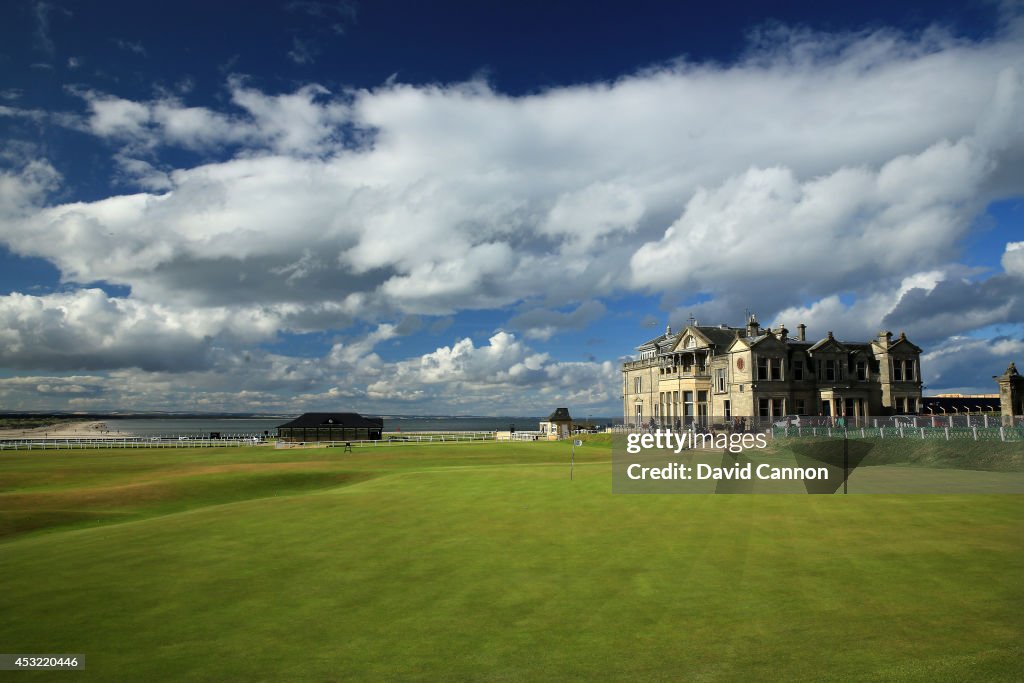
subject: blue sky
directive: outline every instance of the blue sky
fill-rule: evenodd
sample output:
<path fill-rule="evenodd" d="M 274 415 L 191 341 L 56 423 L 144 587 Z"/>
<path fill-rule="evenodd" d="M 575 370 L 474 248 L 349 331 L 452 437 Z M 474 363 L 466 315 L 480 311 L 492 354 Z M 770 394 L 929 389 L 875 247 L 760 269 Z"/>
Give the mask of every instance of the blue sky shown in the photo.
<path fill-rule="evenodd" d="M 808 324 L 808 334 L 862 340 L 882 329 L 903 330 L 927 352 L 921 368 L 929 391 L 992 391 L 990 377 L 1024 355 L 1024 14 L 1014 2 L 790 3 L 452 3 L 287 1 L 280 3 L 97 3 L 25 0 L 0 11 L 0 409 L 355 410 L 386 413 L 539 414 L 561 404 L 593 414 L 620 412 L 619 363 L 641 341 L 694 315 L 700 322 L 740 324 L 747 308 L 768 324 Z"/>

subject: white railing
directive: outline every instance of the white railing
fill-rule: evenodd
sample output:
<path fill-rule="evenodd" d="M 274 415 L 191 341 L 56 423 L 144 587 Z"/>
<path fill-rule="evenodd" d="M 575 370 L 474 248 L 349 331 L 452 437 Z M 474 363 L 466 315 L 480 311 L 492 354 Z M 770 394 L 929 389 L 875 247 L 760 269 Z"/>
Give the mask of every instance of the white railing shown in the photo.
<path fill-rule="evenodd" d="M 245 439 L 224 438 L 220 439 L 173 439 L 107 438 L 103 439 L 75 438 L 45 438 L 41 439 L 11 439 L 0 441 L 0 450 L 49 450 L 72 449 L 145 449 L 229 447 L 266 445 L 267 442 L 251 438 Z"/>
<path fill-rule="evenodd" d="M 494 440 L 496 432 L 492 431 L 459 432 L 445 431 L 418 431 L 416 432 L 384 432 L 382 440 L 387 441 L 401 441 L 406 440 L 431 442 L 441 440 Z"/>
<path fill-rule="evenodd" d="M 472 432 L 462 433 L 404 433 L 386 434 L 382 440 L 299 441 L 277 441 L 277 448 L 300 447 L 375 447 L 396 446 L 408 444 L 446 444 L 491 441 L 495 440 L 495 432 Z"/>
<path fill-rule="evenodd" d="M 797 437 L 862 438 L 936 440 L 964 440 L 983 441 L 1024 442 L 1024 427 L 1016 426 L 993 426 L 989 427 L 967 426 L 960 427 L 938 426 L 925 426 L 915 427 L 911 424 L 897 426 L 861 427 L 803 427 L 773 428 L 772 435 L 778 437 Z"/>
<path fill-rule="evenodd" d="M 269 445 L 268 441 L 258 437 L 207 439 L 209 438 L 185 437 L 152 437 L 98 438 L 78 437 L 56 438 L 19 438 L 0 440 L 0 450 L 110 449 L 199 448 Z M 382 440 L 357 440 L 289 442 L 278 441 L 278 447 L 303 446 L 308 447 L 381 446 L 413 443 L 446 444 L 465 442 L 494 441 L 496 432 L 428 432 L 424 433 L 386 433 Z"/>

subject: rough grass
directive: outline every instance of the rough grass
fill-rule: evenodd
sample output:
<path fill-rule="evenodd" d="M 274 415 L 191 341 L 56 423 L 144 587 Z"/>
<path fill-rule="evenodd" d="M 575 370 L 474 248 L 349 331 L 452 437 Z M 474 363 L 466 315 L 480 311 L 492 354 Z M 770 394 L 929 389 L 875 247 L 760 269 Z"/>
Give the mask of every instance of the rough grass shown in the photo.
<path fill-rule="evenodd" d="M 966 439 L 947 440 L 938 438 L 919 439 L 911 437 L 903 438 L 874 438 L 862 439 L 851 436 L 850 443 L 866 443 L 872 447 L 861 465 L 866 467 L 887 465 L 1001 472 L 1024 472 L 1024 443 Z M 791 437 L 775 439 L 774 446 L 785 449 L 801 444 L 842 445 L 842 439 L 818 437 Z"/>
<path fill-rule="evenodd" d="M 909 680 L 1017 680 L 1021 655 L 1024 501 L 1018 496 L 792 496 L 612 495 L 608 446 L 596 438 L 576 450 L 575 481 L 568 481 L 568 444 L 480 444 L 398 447 L 345 454 L 336 451 L 247 449 L 0 455 L 1 506 L 45 522 L 0 540 L 0 642 L 6 652 L 83 653 L 88 669 L 73 676 L 82 680 Z M 104 519 L 60 520 L 55 505 Z M 120 513 L 134 521 L 109 524 Z"/>
<path fill-rule="evenodd" d="M 920 441 L 908 438 L 902 439 L 889 439 L 872 440 L 873 447 L 866 463 L 872 465 L 905 465 L 987 471 L 1016 472 L 1024 470 L 1024 443 L 1015 442 L 960 440 L 926 439 Z"/>

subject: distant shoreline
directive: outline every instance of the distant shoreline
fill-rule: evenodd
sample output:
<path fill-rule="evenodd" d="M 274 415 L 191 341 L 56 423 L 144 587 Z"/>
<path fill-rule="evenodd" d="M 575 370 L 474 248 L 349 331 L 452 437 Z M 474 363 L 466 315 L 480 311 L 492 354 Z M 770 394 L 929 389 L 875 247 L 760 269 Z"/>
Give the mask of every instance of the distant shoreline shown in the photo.
<path fill-rule="evenodd" d="M 116 431 L 110 430 L 105 421 L 68 421 L 33 428 L 15 429 L 0 429 L 0 438 L 46 438 L 50 439 L 73 438 L 108 439 L 123 438 L 131 438 L 136 436 L 129 432 Z"/>
<path fill-rule="evenodd" d="M 79 416 L 50 416 L 34 419 L 23 415 L 0 427 L 0 439 L 40 438 L 51 439 L 100 439 L 207 438 L 216 434 L 225 437 L 273 436 L 278 426 L 288 420 L 280 417 L 247 418 L 235 415 L 215 417 L 208 416 L 185 418 L 167 415 L 140 417 L 119 416 L 115 418 L 86 420 Z M 513 428 L 519 431 L 536 429 L 543 417 L 415 416 L 386 416 L 384 420 L 384 431 L 391 434 L 418 433 L 490 432 Z M 598 424 L 616 422 L 608 418 L 578 419 L 580 423 L 592 422 Z M 20 420 L 29 423 L 24 426 L 19 425 Z"/>

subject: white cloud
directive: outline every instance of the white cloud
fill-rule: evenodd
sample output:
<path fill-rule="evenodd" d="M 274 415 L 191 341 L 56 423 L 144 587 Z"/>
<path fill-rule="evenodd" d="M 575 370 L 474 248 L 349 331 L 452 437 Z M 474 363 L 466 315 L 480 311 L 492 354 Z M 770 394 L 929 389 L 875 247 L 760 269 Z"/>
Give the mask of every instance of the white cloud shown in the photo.
<path fill-rule="evenodd" d="M 507 332 L 496 332 L 484 346 L 476 346 L 471 339 L 465 338 L 421 356 L 391 364 L 381 377 L 367 386 L 367 397 L 372 400 L 430 404 L 450 406 L 460 413 L 483 414 L 500 414 L 528 404 L 537 412 L 549 411 L 553 402 L 569 402 L 575 405 L 606 405 L 618 398 L 618 368 L 609 362 L 601 363 L 583 362 L 575 363 L 553 362 L 546 353 L 537 353 Z"/>
<path fill-rule="evenodd" d="M 102 369 L 126 367 L 174 371 L 207 367 L 212 363 L 210 356 L 215 340 L 251 343 L 271 338 L 282 324 L 280 317 L 266 311 L 251 309 L 219 309 L 183 310 L 157 304 L 146 304 L 129 298 L 113 298 L 98 289 L 80 289 L 71 293 L 33 296 L 16 293 L 0 296 L 0 366 L 21 369 Z"/>
<path fill-rule="evenodd" d="M 1024 277 L 1024 241 L 1019 242 L 1012 242 L 1007 244 L 1002 259 L 1002 265 L 1006 273 L 1014 275 L 1018 277 Z"/>
<path fill-rule="evenodd" d="M 33 160 L 28 162 L 16 172 L 10 171 L 0 171 L 0 224 L 0 228 L 12 225 L 37 211 L 45 196 L 59 185 L 61 176 L 47 161 Z"/>
<path fill-rule="evenodd" d="M 361 339 L 347 344 L 335 344 L 326 358 L 331 366 L 345 365 L 353 369 L 362 364 L 369 366 L 377 366 L 380 362 L 380 358 L 371 352 L 379 342 L 394 338 L 397 334 L 395 325 L 387 324 L 380 324 L 375 330 Z"/>
<path fill-rule="evenodd" d="M 514 316 L 510 321 L 510 325 L 524 330 L 524 334 L 527 338 L 545 340 L 549 339 L 556 333 L 571 330 L 579 330 L 600 319 L 606 312 L 606 307 L 599 301 L 590 300 L 582 303 L 571 311 L 567 312 L 538 308 L 527 310 Z"/>
<path fill-rule="evenodd" d="M 479 81 L 445 87 L 393 85 L 338 97 L 313 84 L 272 96 L 233 78 L 227 85 L 234 108 L 220 112 L 167 98 L 141 103 L 87 91 L 90 131 L 150 151 L 169 144 L 193 149 L 239 144 L 245 151 L 229 161 L 165 172 L 144 156 L 122 152 L 139 183 L 164 195 L 121 195 L 98 202 L 44 208 L 33 220 L 5 228 L 5 239 L 20 252 L 50 258 L 73 279 L 116 281 L 153 300 L 175 295 L 200 303 L 236 296 L 274 297 L 306 302 L 340 290 L 384 310 L 434 314 L 556 297 L 555 306 L 638 286 L 664 292 L 695 288 L 725 300 L 752 277 L 768 278 L 773 286 L 760 288 L 761 308 L 782 309 L 806 298 L 809 290 L 839 292 L 866 280 L 882 281 L 946 264 L 997 180 L 1010 173 L 1022 148 L 1019 78 L 1024 52 L 1010 37 L 973 46 L 931 34 L 916 43 L 885 33 L 843 38 L 798 34 L 785 35 L 785 49 L 755 51 L 747 62 L 725 67 L 681 63 L 601 85 L 562 88 L 519 98 L 505 97 Z M 282 273 L 262 288 L 226 287 L 219 272 L 228 264 L 251 282 L 256 272 Z M 308 250 L 316 255 L 306 278 L 283 273 Z M 549 287 L 552 272 L 570 276 L 557 291 Z"/>
<path fill-rule="evenodd" d="M 753 279 L 768 278 L 774 286 L 796 291 L 810 287 L 834 291 L 859 280 L 898 276 L 910 269 L 930 266 L 952 253 L 953 246 L 970 228 L 971 220 L 984 206 L 982 184 L 993 163 L 967 140 L 954 144 L 939 142 L 917 155 L 900 155 L 874 171 L 863 168 L 842 168 L 826 176 L 801 182 L 791 170 L 782 168 L 750 169 L 712 189 L 699 189 L 661 239 L 638 248 L 631 261 L 633 284 L 657 290 L 700 287 L 720 291 L 741 278 L 745 286 Z"/>
<path fill-rule="evenodd" d="M 151 118 L 150 108 L 144 104 L 116 97 L 102 96 L 92 96 L 87 100 L 91 111 L 89 125 L 92 133 L 100 137 L 134 138 L 143 136 Z"/>
<path fill-rule="evenodd" d="M 162 146 L 178 146 L 195 150 L 216 149 L 225 146 L 248 145 L 284 154 L 317 155 L 334 149 L 339 137 L 337 129 L 349 116 L 348 106 L 342 101 L 324 99 L 328 91 L 315 84 L 304 85 L 293 93 L 267 94 L 246 86 L 244 79 L 232 76 L 226 86 L 235 109 L 225 112 L 184 104 L 178 95 L 164 92 L 155 100 L 135 101 L 93 90 L 71 86 L 68 91 L 82 98 L 87 105 L 88 114 L 84 121 L 62 119 L 67 125 L 86 130 L 97 137 L 116 141 L 136 149 L 154 150 Z M 181 90 L 187 93 L 190 88 L 187 80 Z"/>
<path fill-rule="evenodd" d="M 61 178 L 45 161 L 0 174 L 0 242 L 20 254 L 48 258 L 69 282 L 111 282 L 131 288 L 129 303 L 108 303 L 126 316 L 130 305 L 170 321 L 187 309 L 205 317 L 214 338 L 247 327 L 230 316 L 260 311 L 258 331 L 334 329 L 360 319 L 374 326 L 402 315 L 446 315 L 469 309 L 520 307 L 515 325 L 533 340 L 585 325 L 604 298 L 638 290 L 671 298 L 700 292 L 712 300 L 696 310 L 731 321 L 746 306 L 794 326 L 801 315 L 816 325 L 854 316 L 853 331 L 872 328 L 915 297 L 933 295 L 963 276 L 956 265 L 960 245 L 988 200 L 1024 193 L 1024 106 L 1020 77 L 1024 70 L 1024 42 L 1017 24 L 988 40 L 971 43 L 934 30 L 912 38 L 886 31 L 840 36 L 781 30 L 763 33 L 744 60 L 732 65 L 672 63 L 606 83 L 556 88 L 520 97 L 502 95 L 483 82 L 421 86 L 388 83 L 375 89 L 333 93 L 313 83 L 285 93 L 266 92 L 237 76 L 227 80 L 228 103 L 218 108 L 190 105 L 183 94 L 136 101 L 105 93 L 79 90 L 87 111 L 77 122 L 50 115 L 113 145 L 123 180 L 139 190 L 78 203 L 52 198 Z M 433 395 L 434 376 L 504 388 L 546 372 L 551 383 L 580 369 L 546 360 L 527 364 L 521 342 L 495 336 L 485 348 L 460 342 L 404 368 L 409 384 L 378 377 L 366 385 L 370 394 L 417 400 Z M 217 161 L 174 167 L 168 146 L 216 155 Z M 504 375 L 474 373 L 473 368 L 497 352 Z M 1014 247 L 1003 256 L 1007 277 L 1023 269 Z M 366 349 L 346 344 L 336 353 L 356 357 Z"/>
<path fill-rule="evenodd" d="M 951 392 L 972 393 L 995 393 L 997 384 L 989 377 L 1001 374 L 1011 361 L 1019 361 L 1024 353 L 1024 340 L 1003 337 L 992 340 L 954 336 L 933 350 L 924 354 L 921 360 L 922 378 L 932 391 L 936 388 Z"/>
<path fill-rule="evenodd" d="M 579 190 L 565 193 L 558 197 L 554 205 L 537 229 L 541 234 L 556 237 L 568 237 L 571 245 L 576 242 L 589 247 L 598 239 L 616 231 L 629 232 L 635 231 L 644 211 L 644 201 L 638 189 L 609 183 L 599 182 Z"/>
<path fill-rule="evenodd" d="M 524 345 L 509 333 L 498 332 L 480 347 L 467 337 L 432 352 L 385 364 L 372 348 L 395 335 L 391 326 L 381 325 L 361 339 L 335 347 L 323 358 L 296 358 L 260 351 L 209 350 L 205 356 L 209 367 L 126 368 L 93 375 L 32 375 L 0 380 L 0 397 L 11 408 L 27 409 L 51 406 L 55 396 L 83 409 L 110 409 L 127 406 L 137 410 L 155 410 L 186 406 L 201 410 L 311 410 L 358 405 L 359 411 L 395 412 L 397 404 L 409 411 L 430 411 L 444 405 L 444 411 L 456 414 L 513 414 L 527 408 L 540 414 L 551 410 L 555 405 L 606 406 L 617 399 L 618 371 L 612 363 L 558 363 Z M 130 341 L 124 340 L 120 352 L 127 352 Z"/>
<path fill-rule="evenodd" d="M 886 320 L 886 316 L 895 309 L 907 293 L 916 290 L 917 295 L 928 295 L 947 275 L 942 269 L 913 274 L 905 277 L 895 286 L 866 294 L 846 304 L 839 295 L 829 295 L 804 306 L 788 307 L 776 313 L 773 321 L 765 320 L 761 323 L 776 327 L 784 324 L 792 333 L 798 324 L 806 324 L 808 338 L 819 339 L 824 338 L 828 331 L 833 331 L 847 341 L 866 341 L 874 337 Z M 916 326 L 907 329 L 924 335 L 925 331 Z"/>

